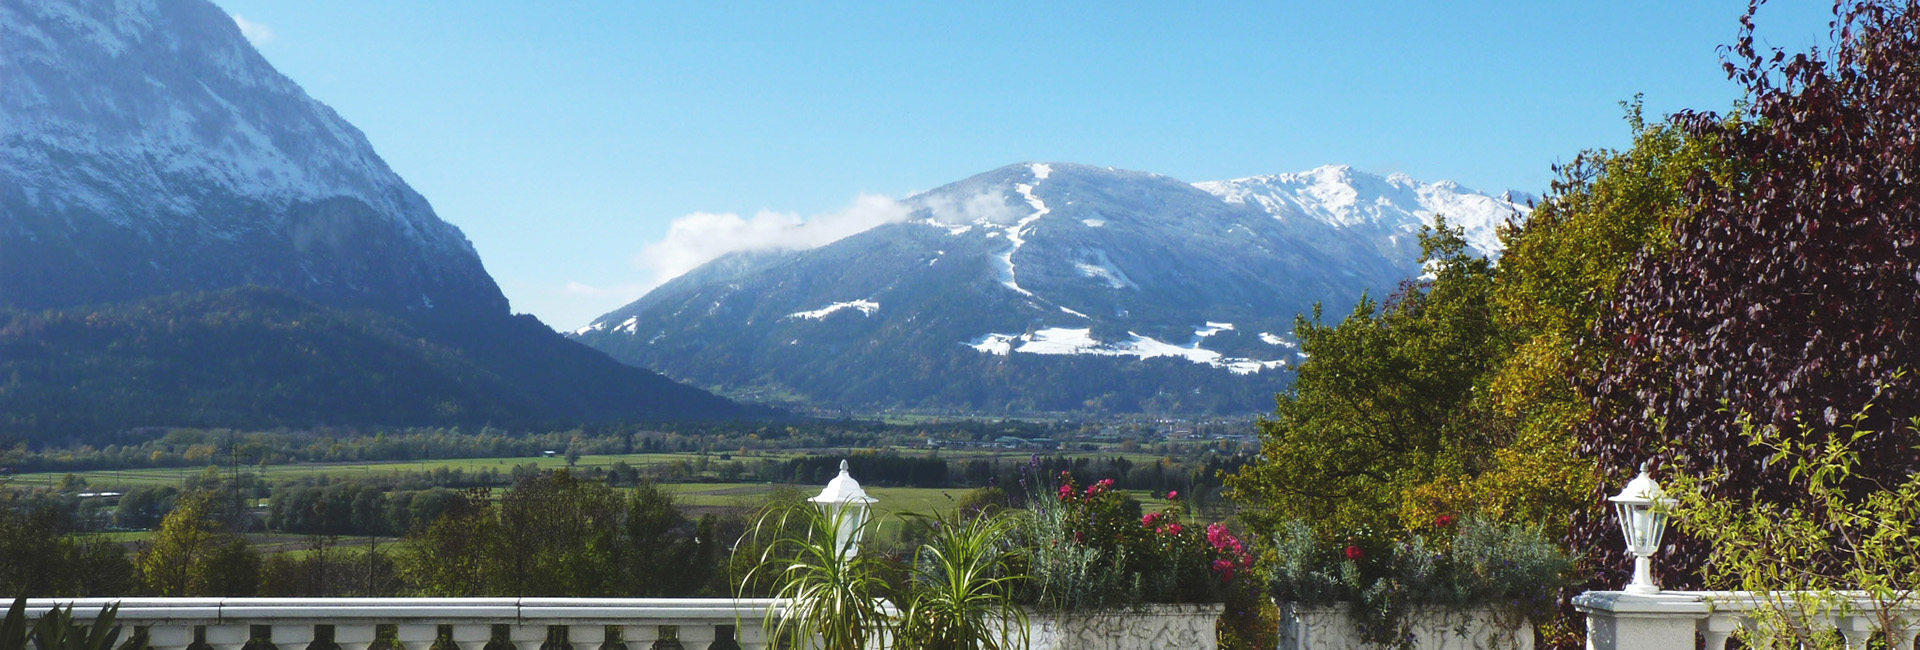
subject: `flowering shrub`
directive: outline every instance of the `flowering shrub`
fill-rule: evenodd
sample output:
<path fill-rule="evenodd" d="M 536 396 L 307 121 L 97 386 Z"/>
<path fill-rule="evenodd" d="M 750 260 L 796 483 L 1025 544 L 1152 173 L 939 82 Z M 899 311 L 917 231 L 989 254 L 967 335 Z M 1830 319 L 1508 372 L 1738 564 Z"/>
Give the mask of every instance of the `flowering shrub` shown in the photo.
<path fill-rule="evenodd" d="M 1555 591 L 1571 583 L 1572 556 L 1546 538 L 1539 528 L 1501 525 L 1471 517 L 1457 522 L 1450 514 L 1437 517 L 1433 536 L 1392 537 L 1361 529 L 1352 536 L 1332 539 L 1315 534 L 1309 526 L 1297 521 L 1285 524 L 1275 538 L 1275 561 L 1269 591 L 1277 600 L 1306 605 L 1348 604 L 1364 636 L 1374 642 L 1392 645 L 1406 641 L 1409 628 L 1404 614 L 1413 609 L 1490 609 L 1513 625 L 1551 612 Z"/>
<path fill-rule="evenodd" d="M 1184 524 L 1176 507 L 1143 514 L 1140 502 L 1114 489 L 1111 478 L 1081 487 L 1070 474 L 1062 473 L 1052 488 L 1034 491 L 1023 532 L 1031 552 L 1023 600 L 1047 608 L 1067 609 L 1124 607 L 1145 603 L 1221 603 L 1227 589 L 1239 584 L 1253 561 L 1243 542 L 1220 523 L 1201 528 Z"/>

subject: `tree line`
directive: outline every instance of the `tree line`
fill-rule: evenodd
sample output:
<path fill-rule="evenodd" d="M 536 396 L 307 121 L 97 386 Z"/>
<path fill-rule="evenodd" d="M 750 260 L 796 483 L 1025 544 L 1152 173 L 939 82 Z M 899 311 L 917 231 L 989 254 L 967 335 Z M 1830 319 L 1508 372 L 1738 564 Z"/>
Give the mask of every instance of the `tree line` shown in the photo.
<path fill-rule="evenodd" d="M 730 596 L 724 573 L 728 547 L 744 528 L 745 512 L 688 517 L 664 488 L 647 482 L 623 491 L 558 470 L 527 475 L 507 490 L 432 488 L 402 500 L 410 507 L 379 511 L 368 485 L 343 484 L 336 489 L 295 488 L 280 514 L 288 524 L 311 530 L 296 553 L 264 553 L 244 537 L 246 506 L 234 504 L 232 486 L 204 483 L 178 493 L 149 540 L 131 549 L 100 534 L 82 533 L 85 524 L 47 503 L 27 503 L 23 494 L 6 491 L 0 503 L 0 591 L 26 595 L 287 596 L 392 595 L 491 596 Z M 400 540 L 384 545 L 345 546 L 339 531 L 395 525 L 392 512 L 409 513 Z M 295 515 L 301 505 L 313 510 Z"/>

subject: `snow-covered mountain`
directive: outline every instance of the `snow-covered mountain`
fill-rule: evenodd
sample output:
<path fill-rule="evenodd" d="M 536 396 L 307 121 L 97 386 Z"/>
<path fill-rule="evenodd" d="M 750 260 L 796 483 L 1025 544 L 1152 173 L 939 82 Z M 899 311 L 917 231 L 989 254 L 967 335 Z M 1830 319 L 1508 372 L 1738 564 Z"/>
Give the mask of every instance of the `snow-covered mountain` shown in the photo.
<path fill-rule="evenodd" d="M 1243 413 L 1266 411 L 1300 357 L 1290 335 L 1295 318 L 1323 302 L 1335 319 L 1368 289 L 1379 295 L 1417 272 L 1417 233 L 1439 213 L 1464 226 L 1475 245 L 1497 251 L 1491 229 L 1528 207 L 1446 183 L 1421 184 L 1403 176 L 1382 178 L 1342 168 L 1194 185 L 1161 175 L 1061 163 L 1011 165 L 909 198 L 910 216 L 815 249 L 735 254 L 716 260 L 575 332 L 574 337 L 623 360 L 659 369 L 670 376 L 744 395 L 795 399 L 823 406 L 1011 411 L 1173 411 Z"/>
<path fill-rule="evenodd" d="M 6 0 L 0 8 L 0 306 L 37 308 L 91 303 L 245 283 L 285 287 L 328 303 L 400 313 L 498 313 L 507 303 L 460 230 L 438 218 L 427 202 L 386 166 L 360 131 L 271 67 L 241 35 L 233 18 L 202 0 Z"/>
<path fill-rule="evenodd" d="M 458 370 L 415 373 L 446 378 L 451 392 L 493 402 L 486 413 L 445 404 L 402 404 L 383 412 L 364 412 L 356 423 L 421 422 L 394 415 L 400 411 L 434 413 L 446 424 L 509 415 L 520 423 L 644 417 L 671 418 L 739 415 L 737 406 L 565 340 L 529 316 L 515 316 L 468 240 L 384 163 L 361 132 L 269 65 L 242 35 L 234 19 L 207 0 L 0 0 L 0 330 L 12 314 L 49 309 L 86 309 L 147 298 L 187 296 L 162 306 L 194 305 L 232 311 L 218 326 L 255 325 L 224 345 L 190 345 L 192 317 L 165 341 L 142 341 L 144 357 L 120 358 L 111 346 L 72 376 L 89 376 L 117 363 L 155 377 L 207 367 L 262 368 L 259 377 L 216 377 L 205 390 L 246 408 L 215 404 L 203 410 L 263 414 L 282 423 L 331 422 L 299 408 L 316 401 L 284 394 L 287 385 L 385 385 L 410 358 Z M 153 382 L 139 381 L 126 390 L 75 390 L 68 384 L 48 393 L 82 400 L 64 410 L 96 409 L 156 417 L 139 404 L 171 403 Z M 8 333 L 8 342 L 40 354 L 14 381 L 47 381 L 76 358 L 68 340 L 41 340 L 27 327 Z M 274 322 L 257 304 L 281 304 L 274 291 L 316 302 L 325 316 Z M 365 342 L 371 331 L 406 344 L 397 348 L 346 344 L 316 350 L 314 341 Z M 0 385 L 0 394 L 32 395 L 44 385 Z M 185 421 L 116 420 L 125 425 L 179 425 Z M 272 376 L 301 368 L 320 374 L 296 378 Z M 432 399 L 424 392 L 391 397 L 398 401 Z M 256 284 L 269 292 L 219 293 Z M 283 358 L 291 348 L 320 362 Z M 255 426 L 258 422 L 220 421 L 217 426 Z"/>
<path fill-rule="evenodd" d="M 1449 181 L 1423 183 L 1398 172 L 1385 177 L 1356 171 L 1345 165 L 1330 165 L 1299 173 L 1279 174 L 1194 184 L 1230 203 L 1255 205 L 1279 220 L 1311 219 L 1335 227 L 1347 238 L 1374 242 L 1386 256 L 1398 258 L 1418 253 L 1417 235 L 1423 227 L 1432 227 L 1435 215 L 1445 215 L 1450 227 L 1463 228 L 1464 239 L 1482 254 L 1497 256 L 1501 250 L 1497 229 L 1510 218 L 1530 211 L 1533 197 L 1513 191 L 1496 197 L 1469 190 Z"/>

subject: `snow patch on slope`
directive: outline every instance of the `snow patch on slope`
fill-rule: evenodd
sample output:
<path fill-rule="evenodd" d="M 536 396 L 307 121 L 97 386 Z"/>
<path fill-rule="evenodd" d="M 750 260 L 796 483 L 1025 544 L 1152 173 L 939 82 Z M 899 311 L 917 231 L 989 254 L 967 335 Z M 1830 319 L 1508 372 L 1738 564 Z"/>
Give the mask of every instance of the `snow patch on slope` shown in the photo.
<path fill-rule="evenodd" d="M 1018 285 L 1014 263 L 1011 258 L 1026 243 L 1024 237 L 1030 224 L 1051 212 L 1050 208 L 1033 193 L 1035 185 L 1031 183 L 1016 184 L 1015 189 L 1035 211 L 1004 229 L 1004 234 L 1011 244 L 1006 251 L 996 257 L 1000 271 L 1001 284 L 1024 296 L 1033 297 L 1034 294 Z M 1036 163 L 1029 166 L 1036 183 L 1048 177 L 1052 171 L 1049 165 Z"/>
<path fill-rule="evenodd" d="M 851 301 L 834 303 L 820 309 L 789 314 L 786 318 L 795 318 L 821 320 L 834 313 L 844 309 L 855 309 L 862 312 L 863 316 L 870 316 L 879 310 L 880 304 L 876 302 L 862 299 Z"/>
<path fill-rule="evenodd" d="M 1270 345 L 1292 348 L 1296 348 L 1297 344 L 1277 335 L 1267 332 L 1262 332 L 1258 335 L 1260 340 Z"/>
<path fill-rule="evenodd" d="M 1195 334 L 1196 339 L 1203 339 L 1209 337 L 1222 331 L 1231 331 L 1236 328 L 1232 323 L 1208 321 L 1203 328 L 1196 329 Z"/>
<path fill-rule="evenodd" d="M 1219 332 L 1232 329 L 1231 323 L 1210 323 L 1205 327 L 1196 329 L 1196 340 L 1189 346 L 1179 346 L 1129 331 L 1130 340 L 1119 343 L 1102 343 L 1092 337 L 1090 328 L 1049 328 L 1037 330 L 1030 334 L 989 333 L 973 341 L 962 344 L 983 353 L 1006 356 L 1014 352 L 1047 355 L 1129 356 L 1144 359 L 1163 357 L 1183 358 L 1193 363 L 1225 369 L 1235 374 L 1244 375 L 1287 366 L 1286 360 L 1262 360 L 1232 357 L 1199 346 L 1200 340 Z"/>
<path fill-rule="evenodd" d="M 1083 277 L 1099 279 L 1112 289 L 1138 289 L 1138 285 L 1113 263 L 1105 250 L 1096 248 L 1084 251 L 1089 260 L 1073 262 L 1076 269 Z"/>

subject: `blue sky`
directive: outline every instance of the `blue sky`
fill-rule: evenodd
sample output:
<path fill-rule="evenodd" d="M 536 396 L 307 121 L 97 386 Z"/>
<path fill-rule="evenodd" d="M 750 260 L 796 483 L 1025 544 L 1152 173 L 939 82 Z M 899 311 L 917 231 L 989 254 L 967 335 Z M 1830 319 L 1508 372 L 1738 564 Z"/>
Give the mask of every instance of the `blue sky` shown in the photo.
<path fill-rule="evenodd" d="M 268 61 L 363 130 L 389 164 L 470 237 L 516 309 L 568 330 L 631 300 L 653 284 L 708 251 L 677 250 L 666 239 L 672 224 L 782 224 L 843 216 L 880 197 L 901 197 L 1017 161 L 1070 161 L 1156 172 L 1195 182 L 1300 170 L 1336 163 L 1434 181 L 1446 178 L 1483 191 L 1546 189 L 1552 166 L 1587 148 L 1622 146 L 1629 137 L 1618 103 L 1642 92 L 1654 115 L 1683 108 L 1724 109 L 1740 96 L 1721 70 L 1717 46 L 1733 41 L 1745 1 L 1077 3 L 629 2 L 580 3 L 215 0 L 241 22 Z M 1826 40 L 1829 2 L 1777 0 L 1761 10 L 1761 37 L 1775 45 L 1799 50 Z"/>

